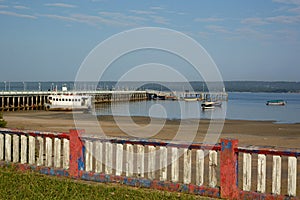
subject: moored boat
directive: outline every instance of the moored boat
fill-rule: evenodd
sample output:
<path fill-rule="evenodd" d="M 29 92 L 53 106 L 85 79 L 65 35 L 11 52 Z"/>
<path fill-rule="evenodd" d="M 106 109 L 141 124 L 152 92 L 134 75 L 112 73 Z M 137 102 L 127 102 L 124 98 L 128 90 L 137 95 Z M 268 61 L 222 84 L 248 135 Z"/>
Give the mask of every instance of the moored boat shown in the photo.
<path fill-rule="evenodd" d="M 271 101 L 267 101 L 266 104 L 266 105 L 271 106 L 282 106 L 286 105 L 286 102 L 283 100 L 269 100 Z"/>
<path fill-rule="evenodd" d="M 47 103 L 44 104 L 45 110 L 60 110 L 64 111 L 79 110 L 89 110 L 91 107 L 91 96 L 80 95 L 64 94 L 58 95 L 60 94 L 52 94 L 54 95 L 49 95 L 47 99 Z"/>
<path fill-rule="evenodd" d="M 208 109 L 214 109 L 216 107 L 221 107 L 222 106 L 222 102 L 217 102 L 205 101 L 207 102 L 203 102 L 201 105 L 201 106 L 203 110 Z"/>

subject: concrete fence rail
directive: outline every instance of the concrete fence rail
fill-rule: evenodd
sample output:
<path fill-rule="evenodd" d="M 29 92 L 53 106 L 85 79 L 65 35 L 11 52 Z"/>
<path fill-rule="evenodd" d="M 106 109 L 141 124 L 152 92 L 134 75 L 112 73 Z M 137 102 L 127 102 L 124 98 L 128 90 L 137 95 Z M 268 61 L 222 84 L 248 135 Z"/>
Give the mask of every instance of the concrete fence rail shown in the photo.
<path fill-rule="evenodd" d="M 238 147 L 238 141 L 233 139 L 221 139 L 220 143 L 214 145 L 195 143 L 190 144 L 182 142 L 119 138 L 106 138 L 86 137 L 83 130 L 72 130 L 68 133 L 54 133 L 5 129 L 0 129 L 0 155 L 1 165 L 13 163 L 21 169 L 35 170 L 45 174 L 57 175 L 99 182 L 115 182 L 132 186 L 192 193 L 211 197 L 231 199 L 299 199 L 300 193 L 296 183 L 299 179 L 299 162 L 297 162 L 300 152 L 295 150 L 278 150 L 256 147 Z M 286 192 L 282 190 L 282 174 L 287 174 L 286 187 Z M 268 176 L 268 170 L 271 170 L 272 176 Z M 266 188 L 271 184 L 270 193 Z M 288 162 L 283 165 L 282 160 Z M 243 183 L 238 183 L 240 178 Z M 267 158 L 272 157 L 271 161 Z"/>

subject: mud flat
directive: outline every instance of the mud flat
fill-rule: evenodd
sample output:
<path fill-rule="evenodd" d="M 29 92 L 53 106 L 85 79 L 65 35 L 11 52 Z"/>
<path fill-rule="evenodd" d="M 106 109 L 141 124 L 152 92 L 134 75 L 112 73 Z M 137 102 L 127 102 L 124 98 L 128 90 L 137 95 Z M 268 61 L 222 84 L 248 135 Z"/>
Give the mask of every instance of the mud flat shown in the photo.
<path fill-rule="evenodd" d="M 71 129 L 76 128 L 82 128 L 86 129 L 87 134 L 99 135 L 116 136 L 151 138 L 172 140 L 176 137 L 177 140 L 187 140 L 187 134 L 193 134 L 190 138 L 194 138 L 194 141 L 201 142 L 208 133 L 220 138 L 234 138 L 239 139 L 240 145 L 261 145 L 274 147 L 295 148 L 299 148 L 300 138 L 300 124 L 275 124 L 271 121 L 256 121 L 234 120 L 226 120 L 224 124 L 223 129 L 220 135 L 215 135 L 217 134 L 214 130 L 207 132 L 210 120 L 198 120 L 194 119 L 188 120 L 172 120 L 156 119 L 145 117 L 119 117 L 115 118 L 111 116 L 102 116 L 97 118 L 87 113 L 58 112 L 36 111 L 26 111 L 22 112 L 10 112 L 4 113 L 4 119 L 8 122 L 7 127 L 16 129 L 46 131 L 63 132 L 67 132 Z M 223 124 L 215 122 L 217 126 Z M 178 131 L 181 129 L 188 133 Z"/>

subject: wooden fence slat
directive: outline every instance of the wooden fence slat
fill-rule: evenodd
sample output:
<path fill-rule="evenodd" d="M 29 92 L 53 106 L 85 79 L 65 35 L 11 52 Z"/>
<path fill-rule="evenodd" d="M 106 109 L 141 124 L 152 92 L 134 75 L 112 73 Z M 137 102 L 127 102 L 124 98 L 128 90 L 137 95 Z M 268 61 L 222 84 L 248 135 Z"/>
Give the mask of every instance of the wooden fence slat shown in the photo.
<path fill-rule="evenodd" d="M 27 163 L 27 136 L 23 135 L 21 135 L 21 162 L 20 160 L 21 164 Z"/>
<path fill-rule="evenodd" d="M 0 160 L 3 160 L 4 158 L 4 135 L 2 134 L 0 134 Z"/>
<path fill-rule="evenodd" d="M 5 161 L 7 161 L 11 162 L 11 135 L 7 134 L 5 136 Z"/>
<path fill-rule="evenodd" d="M 28 149 L 29 147 L 28 158 L 28 163 L 31 164 L 35 164 L 35 137 L 31 136 L 29 136 L 28 139 L 28 144 L 29 142 Z"/>
<path fill-rule="evenodd" d="M 244 153 L 243 156 L 243 190 L 246 191 L 250 191 L 251 189 L 251 169 L 252 171 L 251 165 L 252 159 L 251 159 L 252 157 L 250 153 Z"/>
<path fill-rule="evenodd" d="M 46 137 L 46 145 L 45 154 L 46 160 L 45 158 L 45 163 L 47 167 L 51 167 L 52 165 L 52 153 L 53 155 L 52 150 L 52 139 L 48 137 Z"/>
<path fill-rule="evenodd" d="M 37 139 L 39 146 L 38 156 L 37 161 L 37 166 L 42 166 L 44 163 L 44 140 L 43 138 L 38 136 Z"/>
<path fill-rule="evenodd" d="M 172 161 L 170 162 L 172 162 L 171 167 L 171 181 L 174 182 L 178 182 L 179 180 L 179 163 L 178 148 L 174 147 L 171 147 L 171 151 L 172 157 L 171 156 Z"/>
<path fill-rule="evenodd" d="M 108 174 L 112 174 L 112 163 L 113 157 L 112 159 L 113 155 L 113 151 L 112 147 L 113 149 L 112 143 L 108 142 L 105 142 L 105 153 L 106 151 L 105 156 L 105 173 Z"/>
<path fill-rule="evenodd" d="M 199 186 L 203 185 L 204 181 L 204 151 L 202 150 L 197 150 L 196 153 L 196 185 L 200 185 Z"/>
<path fill-rule="evenodd" d="M 131 144 L 126 144 L 127 157 L 125 158 L 127 159 L 126 162 L 126 176 L 131 177 L 129 176 L 133 176 L 133 145 Z"/>
<path fill-rule="evenodd" d="M 95 172 L 97 173 L 101 173 L 102 171 L 103 155 L 103 144 L 99 141 L 95 141 L 94 144 L 95 147 L 94 154 L 96 160 L 95 163 Z"/>
<path fill-rule="evenodd" d="M 57 138 L 54 138 L 54 167 L 59 168 L 61 167 L 61 139 Z"/>
<path fill-rule="evenodd" d="M 167 180 L 167 147 L 163 146 L 161 146 L 160 149 L 160 166 L 159 164 L 160 170 L 160 178 L 159 176 L 160 181 L 164 181 Z"/>
<path fill-rule="evenodd" d="M 69 169 L 70 155 L 69 140 L 64 138 L 63 141 L 63 169 Z"/>
<path fill-rule="evenodd" d="M 217 166 L 217 152 L 213 150 L 210 150 L 209 153 L 209 186 L 211 187 L 215 187 L 217 184 L 217 174 L 216 170 Z"/>
<path fill-rule="evenodd" d="M 261 193 L 265 193 L 266 187 L 266 155 L 262 154 L 258 154 L 258 168 L 257 185 L 257 191 Z"/>
<path fill-rule="evenodd" d="M 13 162 L 19 162 L 20 151 L 19 148 L 20 142 L 19 135 L 13 135 Z"/>
<path fill-rule="evenodd" d="M 116 174 L 117 176 L 121 176 L 122 174 L 123 156 L 123 144 L 116 144 Z"/>
<path fill-rule="evenodd" d="M 92 155 L 93 143 L 91 141 L 87 140 L 86 140 L 84 144 L 85 146 L 85 171 L 92 171 L 92 161 L 93 163 L 92 157 L 93 159 Z"/>
<path fill-rule="evenodd" d="M 297 158 L 295 157 L 288 157 L 288 195 L 291 196 L 296 196 L 296 191 L 297 175 Z"/>
<path fill-rule="evenodd" d="M 281 157 L 279 156 L 273 156 L 273 165 L 272 182 L 272 194 L 276 194 L 278 195 L 280 194 L 281 184 Z"/>
<path fill-rule="evenodd" d="M 145 164 L 144 157 L 145 154 L 144 149 L 145 149 L 143 145 L 137 145 L 137 173 L 138 177 L 144 177 L 144 162 Z"/>
<path fill-rule="evenodd" d="M 188 184 L 191 183 L 191 159 L 192 151 L 189 149 L 184 149 L 184 160 L 183 177 L 183 182 L 184 184 Z"/>
<path fill-rule="evenodd" d="M 148 156 L 149 154 L 148 161 L 148 177 L 150 180 L 154 180 L 155 178 L 155 166 L 156 164 L 155 165 L 156 158 L 155 160 L 156 155 L 155 157 L 156 151 L 156 147 L 154 146 L 148 146 Z"/>

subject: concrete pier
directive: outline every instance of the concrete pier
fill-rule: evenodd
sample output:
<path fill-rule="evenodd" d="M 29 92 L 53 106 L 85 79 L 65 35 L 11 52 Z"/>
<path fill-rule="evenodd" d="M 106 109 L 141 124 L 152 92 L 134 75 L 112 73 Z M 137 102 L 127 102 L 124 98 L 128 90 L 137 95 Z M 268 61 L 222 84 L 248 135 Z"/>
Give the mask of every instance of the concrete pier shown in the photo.
<path fill-rule="evenodd" d="M 92 96 L 92 100 L 93 104 L 106 103 L 112 102 L 131 101 L 140 101 L 152 99 L 154 95 L 155 96 L 166 97 L 161 99 L 167 100 L 170 93 L 151 90 L 143 91 L 107 91 L 92 90 L 88 91 L 56 91 L 58 92 L 51 91 L 4 91 L 0 92 L 0 112 L 7 111 L 12 111 L 35 110 L 44 110 L 44 105 L 47 101 L 47 97 L 52 94 L 84 95 L 88 95 Z M 180 93 L 176 94 L 172 100 L 179 100 L 186 96 L 196 96 L 199 100 L 228 101 L 228 94 L 224 92 L 220 93 L 210 93 L 201 92 L 192 94 Z"/>

